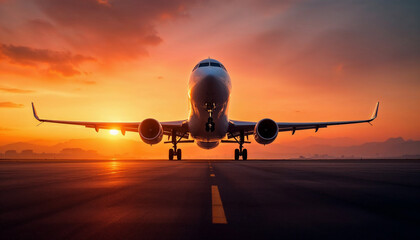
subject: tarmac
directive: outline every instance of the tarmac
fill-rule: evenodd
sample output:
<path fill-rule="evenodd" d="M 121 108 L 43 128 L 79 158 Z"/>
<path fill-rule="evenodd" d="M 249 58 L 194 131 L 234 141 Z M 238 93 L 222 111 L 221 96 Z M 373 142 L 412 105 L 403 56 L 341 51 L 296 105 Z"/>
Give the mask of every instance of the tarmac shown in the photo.
<path fill-rule="evenodd" d="M 420 239 L 420 160 L 279 160 L 249 161 L 195 160 L 169 161 L 152 160 L 1 160 L 0 165 L 0 239 L 219 239 Z"/>

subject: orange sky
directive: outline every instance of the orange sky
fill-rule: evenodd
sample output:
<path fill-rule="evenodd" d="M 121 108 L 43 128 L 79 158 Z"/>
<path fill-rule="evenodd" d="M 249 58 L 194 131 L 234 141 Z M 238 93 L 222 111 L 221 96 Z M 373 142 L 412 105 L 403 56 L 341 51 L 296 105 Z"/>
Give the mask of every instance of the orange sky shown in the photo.
<path fill-rule="evenodd" d="M 347 137 L 363 142 L 401 136 L 407 139 L 420 139 L 420 115 L 418 105 L 420 101 L 420 22 L 418 3 L 387 1 L 272 1 L 215 1 L 169 0 L 151 1 L 117 0 L 113 1 L 69 0 L 62 1 L 46 0 L 23 1 L 1 0 L 0 5 L 0 144 L 22 141 L 41 140 L 58 141 L 81 138 L 121 138 L 104 132 L 97 134 L 92 130 L 81 127 L 44 124 L 38 127 L 31 114 L 30 102 L 35 101 L 40 117 L 59 119 L 95 121 L 138 121 L 151 117 L 161 121 L 185 119 L 187 115 L 187 81 L 193 66 L 200 60 L 209 56 L 221 61 L 227 68 L 232 78 L 233 89 L 229 114 L 231 119 L 257 121 L 265 117 L 280 121 L 322 121 L 363 119 L 369 117 L 376 101 L 381 102 L 378 118 L 372 127 L 368 124 L 332 127 L 320 130 L 315 136 L 326 138 Z M 277 141 L 285 143 L 314 135 L 314 131 L 300 131 L 293 136 L 289 133 L 281 133 Z M 134 139 L 141 141 L 137 134 L 128 132 L 125 138 Z"/>

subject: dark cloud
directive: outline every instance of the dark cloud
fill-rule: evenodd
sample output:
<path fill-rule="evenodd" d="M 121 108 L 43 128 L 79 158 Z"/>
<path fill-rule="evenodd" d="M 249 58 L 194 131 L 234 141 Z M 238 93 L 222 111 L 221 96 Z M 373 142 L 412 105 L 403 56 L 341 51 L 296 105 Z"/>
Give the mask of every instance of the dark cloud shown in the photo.
<path fill-rule="evenodd" d="M 96 59 L 96 63 L 108 66 L 123 61 L 131 61 L 148 55 L 149 48 L 160 44 L 164 40 L 158 33 L 156 26 L 161 23 L 188 16 L 187 9 L 200 0 L 62 0 L 36 0 L 32 1 L 20 0 L 0 2 L 0 62 L 7 58 L 10 63 L 35 67 L 43 73 L 48 72 L 54 72 L 67 77 L 80 75 L 82 71 L 80 67 L 82 63 Z"/>
<path fill-rule="evenodd" d="M 143 55 L 147 55 L 147 47 L 157 45 L 163 41 L 156 29 L 156 24 L 163 21 L 186 16 L 186 9 L 197 1 L 195 0 L 159 0 L 149 1 L 127 0 L 110 1 L 100 0 L 64 0 L 60 1 L 52 0 L 39 0 L 34 2 L 37 8 L 45 17 L 44 21 L 31 22 L 44 29 L 49 29 L 53 26 L 58 37 L 64 39 L 67 43 L 76 48 L 95 56 L 99 56 L 108 60 L 134 58 Z"/>
<path fill-rule="evenodd" d="M 43 67 L 40 65 L 46 65 L 49 71 L 56 72 L 64 76 L 72 76 L 81 74 L 79 70 L 77 69 L 81 63 L 88 61 L 93 61 L 94 59 L 90 57 L 78 54 L 73 54 L 70 52 L 59 51 L 55 51 L 47 49 L 37 49 L 24 46 L 18 46 L 1 44 L 0 47 L 0 53 L 8 59 L 12 63 L 26 66 Z"/>
<path fill-rule="evenodd" d="M 0 108 L 21 108 L 25 106 L 23 104 L 19 104 L 11 102 L 0 102 Z"/>
<path fill-rule="evenodd" d="M 0 91 L 12 93 L 20 93 L 22 94 L 27 93 L 31 93 L 36 92 L 32 90 L 22 89 L 14 88 L 10 88 L 0 87 Z"/>

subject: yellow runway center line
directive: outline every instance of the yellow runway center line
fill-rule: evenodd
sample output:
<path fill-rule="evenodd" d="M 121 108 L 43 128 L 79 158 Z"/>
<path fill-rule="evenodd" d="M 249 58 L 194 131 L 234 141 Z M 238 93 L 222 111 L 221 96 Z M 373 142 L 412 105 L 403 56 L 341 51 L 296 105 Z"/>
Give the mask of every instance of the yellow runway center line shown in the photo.
<path fill-rule="evenodd" d="M 225 214 L 223 206 L 217 185 L 213 185 L 211 186 L 212 198 L 212 223 L 215 224 L 227 224 L 227 220 Z"/>
<path fill-rule="evenodd" d="M 215 177 L 215 175 L 216 174 L 212 173 L 211 172 L 210 177 Z"/>

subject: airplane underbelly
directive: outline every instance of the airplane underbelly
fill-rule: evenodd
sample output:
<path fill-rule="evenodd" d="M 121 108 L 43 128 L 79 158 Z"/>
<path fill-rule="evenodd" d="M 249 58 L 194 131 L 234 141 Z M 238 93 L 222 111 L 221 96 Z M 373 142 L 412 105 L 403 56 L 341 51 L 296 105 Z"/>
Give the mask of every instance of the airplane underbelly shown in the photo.
<path fill-rule="evenodd" d="M 207 132 L 205 127 L 207 122 L 208 117 L 204 114 L 208 113 L 204 113 L 200 115 L 203 117 L 196 116 L 196 115 L 191 117 L 189 121 L 189 129 L 191 136 L 195 139 L 203 141 L 217 141 L 225 137 L 228 127 L 228 121 L 226 117 L 218 118 L 213 120 L 215 125 L 215 128 L 213 132 L 208 131 Z"/>
<path fill-rule="evenodd" d="M 223 82 L 216 78 L 209 77 L 203 79 L 190 90 L 190 114 L 188 123 L 189 125 L 189 132 L 193 138 L 203 142 L 215 142 L 225 137 L 229 123 L 227 116 L 227 111 L 230 92 L 229 88 Z M 213 131 L 206 131 L 206 124 L 210 116 L 208 109 L 209 105 L 213 106 L 211 116 L 215 126 Z M 210 145 L 206 147 L 202 144 L 198 146 L 209 149 Z M 211 148 L 217 146 L 217 144 L 213 144 Z"/>

